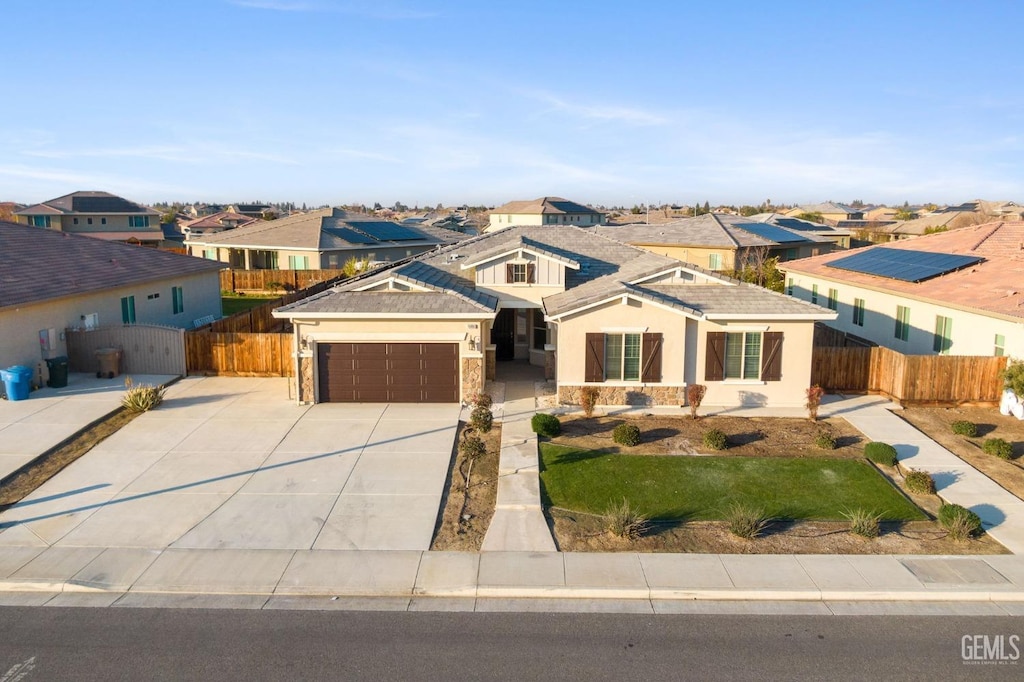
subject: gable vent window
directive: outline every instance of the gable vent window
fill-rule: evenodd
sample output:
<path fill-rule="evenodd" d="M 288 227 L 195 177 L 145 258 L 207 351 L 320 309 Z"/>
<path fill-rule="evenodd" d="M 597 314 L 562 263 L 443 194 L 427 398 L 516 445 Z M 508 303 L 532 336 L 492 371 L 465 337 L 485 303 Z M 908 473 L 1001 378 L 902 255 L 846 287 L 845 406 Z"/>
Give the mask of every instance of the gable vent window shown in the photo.
<path fill-rule="evenodd" d="M 535 283 L 535 264 L 531 263 L 506 263 L 506 282 L 512 284 L 530 284 Z"/>

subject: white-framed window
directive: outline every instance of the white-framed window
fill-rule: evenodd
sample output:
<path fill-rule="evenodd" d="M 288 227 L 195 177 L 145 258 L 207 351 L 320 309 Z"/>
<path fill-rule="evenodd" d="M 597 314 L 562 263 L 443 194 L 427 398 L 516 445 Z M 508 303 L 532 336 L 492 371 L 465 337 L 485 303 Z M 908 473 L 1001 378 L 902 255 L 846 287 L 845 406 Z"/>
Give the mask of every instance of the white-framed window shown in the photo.
<path fill-rule="evenodd" d="M 948 355 L 952 344 L 951 334 L 952 328 L 952 318 L 939 315 L 936 318 L 935 332 L 933 340 L 933 350 L 938 353 L 944 355 Z"/>
<path fill-rule="evenodd" d="M 136 320 L 135 300 L 134 296 L 121 297 L 122 322 L 125 324 L 134 324 Z"/>
<path fill-rule="evenodd" d="M 289 261 L 289 269 L 294 270 L 309 270 L 309 256 L 303 256 L 289 255 L 288 259 Z"/>
<path fill-rule="evenodd" d="M 31 226 L 40 227 L 51 228 L 51 216 L 28 216 L 28 222 Z"/>
<path fill-rule="evenodd" d="M 834 288 L 829 288 L 828 293 L 827 306 L 829 309 L 834 311 L 838 309 L 838 290 Z"/>
<path fill-rule="evenodd" d="M 527 283 L 527 263 L 512 263 L 512 283 Z"/>
<path fill-rule="evenodd" d="M 722 262 L 721 255 L 716 253 L 709 254 L 709 269 L 714 270 L 720 270 L 722 267 Z"/>
<path fill-rule="evenodd" d="M 728 332 L 726 336 L 724 372 L 725 379 L 738 379 L 755 380 L 760 378 L 762 340 L 762 332 Z"/>
<path fill-rule="evenodd" d="M 128 216 L 129 227 L 134 227 L 138 228 L 145 227 L 149 227 L 149 216 Z"/>
<path fill-rule="evenodd" d="M 994 356 L 1000 357 L 1005 355 L 1005 336 L 1001 334 L 995 334 L 994 349 Z"/>
<path fill-rule="evenodd" d="M 909 338 L 910 320 L 910 308 L 906 306 L 897 306 L 897 310 L 894 334 L 895 338 L 906 342 Z"/>
<path fill-rule="evenodd" d="M 184 312 L 183 297 L 183 288 L 179 286 L 172 286 L 172 298 L 173 314 L 179 314 Z"/>
<path fill-rule="evenodd" d="M 859 298 L 854 298 L 853 315 L 853 324 L 856 326 L 864 326 L 865 304 L 865 299 Z"/>
<path fill-rule="evenodd" d="M 605 352 L 604 365 L 606 381 L 639 381 L 641 368 L 641 335 L 637 333 L 611 333 L 605 335 Z"/>

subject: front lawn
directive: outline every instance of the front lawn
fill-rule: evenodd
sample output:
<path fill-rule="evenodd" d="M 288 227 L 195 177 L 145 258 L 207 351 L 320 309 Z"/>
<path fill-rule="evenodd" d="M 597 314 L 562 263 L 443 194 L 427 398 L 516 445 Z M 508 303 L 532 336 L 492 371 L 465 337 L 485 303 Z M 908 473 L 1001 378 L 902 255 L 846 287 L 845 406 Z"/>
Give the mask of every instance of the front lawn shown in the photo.
<path fill-rule="evenodd" d="M 222 296 L 222 313 L 226 318 L 237 313 L 247 311 L 252 308 L 262 305 L 281 296 L 276 295 L 264 296 L 258 295 L 248 295 L 244 296 Z"/>
<path fill-rule="evenodd" d="M 855 509 L 872 510 L 888 521 L 907 521 L 927 518 L 919 509 L 906 499 L 866 461 L 806 457 L 800 458 L 718 456 L 653 456 L 605 454 L 546 443 L 540 443 L 544 504 L 564 509 L 600 514 L 624 498 L 650 518 L 662 520 L 717 520 L 723 518 L 723 511 L 734 502 L 748 503 L 763 509 L 768 517 L 797 520 L 844 520 L 843 512 Z"/>

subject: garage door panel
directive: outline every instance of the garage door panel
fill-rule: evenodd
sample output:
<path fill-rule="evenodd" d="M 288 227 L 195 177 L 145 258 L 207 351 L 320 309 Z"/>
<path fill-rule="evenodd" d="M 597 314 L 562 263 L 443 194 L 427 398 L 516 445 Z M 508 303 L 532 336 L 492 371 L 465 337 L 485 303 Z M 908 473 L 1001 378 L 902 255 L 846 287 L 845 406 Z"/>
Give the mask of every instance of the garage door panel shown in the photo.
<path fill-rule="evenodd" d="M 321 402 L 458 402 L 460 398 L 459 382 L 458 344 L 378 343 L 318 343 L 318 361 L 319 398 Z"/>

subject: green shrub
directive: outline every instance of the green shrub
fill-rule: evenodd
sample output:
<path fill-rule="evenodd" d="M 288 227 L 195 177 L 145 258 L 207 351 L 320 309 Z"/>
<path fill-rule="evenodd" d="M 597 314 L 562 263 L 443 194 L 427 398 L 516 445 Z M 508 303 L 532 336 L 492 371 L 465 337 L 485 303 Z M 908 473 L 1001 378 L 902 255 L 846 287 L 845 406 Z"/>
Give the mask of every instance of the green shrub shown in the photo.
<path fill-rule="evenodd" d="M 834 450 L 837 446 L 835 438 L 828 431 L 821 431 L 816 435 L 815 444 L 819 449 L 828 450 Z"/>
<path fill-rule="evenodd" d="M 981 532 L 981 521 L 977 514 L 958 504 L 943 503 L 938 512 L 938 521 L 949 533 L 954 540 L 965 540 L 976 535 Z"/>
<path fill-rule="evenodd" d="M 491 411 L 488 407 L 478 406 L 471 411 L 469 422 L 470 426 L 481 433 L 487 433 L 491 430 L 493 423 L 493 415 Z"/>
<path fill-rule="evenodd" d="M 1000 377 L 1003 379 L 1005 388 L 1012 390 L 1019 398 L 1024 399 L 1024 360 L 1012 360 L 1002 372 L 1000 372 Z"/>
<path fill-rule="evenodd" d="M 642 537 L 650 529 L 649 518 L 632 508 L 627 500 L 623 499 L 620 504 L 614 505 L 607 510 L 604 517 L 607 530 L 613 535 L 632 540 Z"/>
<path fill-rule="evenodd" d="M 542 436 L 549 437 L 553 437 L 559 435 L 561 431 L 561 427 L 560 422 L 556 416 L 544 413 L 536 413 L 531 420 L 531 427 L 534 432 Z"/>
<path fill-rule="evenodd" d="M 1013 452 L 1012 444 L 1001 438 L 988 438 L 983 443 L 982 448 L 985 453 L 998 457 L 1005 460 L 1011 460 Z"/>
<path fill-rule="evenodd" d="M 904 479 L 907 489 L 911 492 L 917 494 L 934 494 L 936 489 L 934 480 L 930 474 L 924 471 L 911 469 L 905 476 Z"/>
<path fill-rule="evenodd" d="M 953 434 L 969 437 L 975 437 L 977 434 L 977 427 L 973 422 L 965 420 L 959 420 L 952 422 L 951 427 Z"/>
<path fill-rule="evenodd" d="M 718 429 L 711 429 L 703 433 L 702 441 L 705 447 L 715 450 L 723 450 L 727 448 L 728 440 L 725 433 Z"/>
<path fill-rule="evenodd" d="M 880 532 L 880 515 L 874 512 L 862 509 L 857 509 L 844 512 L 844 516 L 850 521 L 850 532 L 857 535 L 867 538 L 875 538 L 879 536 Z"/>
<path fill-rule="evenodd" d="M 145 384 L 134 385 L 129 376 L 125 381 L 126 392 L 121 401 L 123 407 L 130 412 L 141 413 L 153 409 L 162 403 L 165 388 L 161 386 L 152 386 Z"/>
<path fill-rule="evenodd" d="M 768 520 L 764 515 L 763 510 L 737 502 L 732 504 L 725 512 L 725 516 L 730 532 L 739 537 L 746 539 L 753 539 L 760 535 L 767 526 Z"/>
<path fill-rule="evenodd" d="M 459 447 L 460 454 L 469 459 L 475 459 L 483 456 L 486 452 L 486 447 L 482 439 L 475 435 L 466 435 L 460 440 Z"/>
<path fill-rule="evenodd" d="M 587 418 L 592 417 L 600 393 L 598 388 L 593 386 L 586 386 L 581 389 L 580 394 L 580 404 Z"/>
<path fill-rule="evenodd" d="M 613 440 L 615 443 L 632 447 L 638 445 L 641 440 L 641 433 L 639 427 L 633 424 L 622 423 L 615 427 L 613 431 Z"/>
<path fill-rule="evenodd" d="M 493 399 L 491 395 L 485 392 L 481 392 L 473 395 L 470 399 L 470 403 L 475 407 L 491 408 L 493 404 Z"/>
<path fill-rule="evenodd" d="M 870 442 L 865 445 L 864 452 L 865 456 L 871 461 L 879 464 L 892 467 L 896 465 L 897 461 L 897 453 L 894 447 L 886 443 L 878 442 Z"/>

